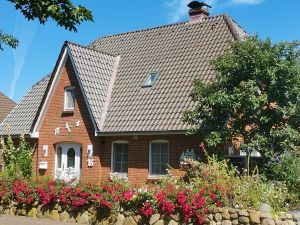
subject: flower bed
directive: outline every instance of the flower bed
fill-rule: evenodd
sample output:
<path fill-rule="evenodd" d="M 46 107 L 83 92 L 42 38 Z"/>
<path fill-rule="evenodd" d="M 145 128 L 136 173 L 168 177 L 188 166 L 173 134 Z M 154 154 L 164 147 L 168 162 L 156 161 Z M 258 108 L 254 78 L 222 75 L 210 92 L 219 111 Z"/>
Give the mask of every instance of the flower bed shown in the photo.
<path fill-rule="evenodd" d="M 75 185 L 71 182 L 57 181 L 52 180 L 47 182 L 39 180 L 33 181 L 15 180 L 12 185 L 12 192 L 5 183 L 1 183 L 1 202 L 4 203 L 16 202 L 18 208 L 22 208 L 29 209 L 37 205 L 40 205 L 49 208 L 53 208 L 58 206 L 69 211 L 82 211 L 89 208 L 93 208 L 101 214 L 101 216 L 120 211 L 121 208 L 125 209 L 146 218 L 150 218 L 153 214 L 157 213 L 169 216 L 174 214 L 178 214 L 182 222 L 196 222 L 203 225 L 209 211 L 214 207 L 222 207 L 223 204 L 220 198 L 220 191 L 223 189 L 217 185 L 208 190 L 201 188 L 197 191 L 187 188 L 178 187 L 170 185 L 167 190 L 161 190 L 155 187 L 146 189 L 136 189 L 127 187 L 123 182 L 114 182 L 110 181 L 105 185 L 93 185 L 91 182 L 86 184 L 82 183 Z"/>
<path fill-rule="evenodd" d="M 3 182 L 0 183 L 1 212 L 13 215 L 20 215 L 52 219 L 64 221 L 76 221 L 81 223 L 98 224 L 183 224 L 191 223 L 194 224 L 215 224 L 219 222 L 225 225 L 238 224 L 275 224 L 272 215 L 260 215 L 259 211 L 251 210 L 240 210 L 223 208 L 222 196 L 226 193 L 226 189 L 214 183 L 211 188 L 200 188 L 196 190 L 186 186 L 176 185 L 172 182 L 164 184 L 164 188 L 154 185 L 139 189 L 131 188 L 126 182 L 110 180 L 102 184 L 83 183 L 75 184 L 71 182 L 58 181 L 52 180 L 48 181 L 42 180 L 16 180 L 11 184 Z M 276 221 L 281 224 L 295 224 L 292 217 L 288 214 L 284 214 Z"/>

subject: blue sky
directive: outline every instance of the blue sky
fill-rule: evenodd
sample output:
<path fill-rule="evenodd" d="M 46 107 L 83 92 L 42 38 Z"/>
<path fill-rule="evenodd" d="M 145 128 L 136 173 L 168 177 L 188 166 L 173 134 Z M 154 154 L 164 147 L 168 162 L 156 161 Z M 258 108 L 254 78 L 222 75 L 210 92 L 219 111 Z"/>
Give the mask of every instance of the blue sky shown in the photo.
<path fill-rule="evenodd" d="M 97 38 L 106 35 L 152 27 L 187 20 L 188 18 L 188 9 L 186 6 L 190 0 L 126 0 L 128 1 L 120 0 L 111 1 L 105 0 L 100 1 L 90 0 L 75 0 L 74 2 L 85 6 L 92 10 L 95 22 L 87 22 L 78 27 L 78 33 L 69 32 L 58 26 L 52 21 L 43 26 L 35 22 L 26 20 L 13 8 L 12 4 L 7 1 L 0 1 L 1 17 L 0 28 L 3 32 L 13 34 L 20 39 L 20 46 L 15 50 L 6 47 L 0 54 L 0 91 L 18 102 L 21 98 L 30 88 L 33 84 L 52 71 L 63 43 L 68 40 L 85 45 Z M 270 37 L 273 41 L 288 40 L 300 40 L 300 0 L 288 0 L 284 1 L 274 0 L 207 0 L 213 7 L 210 11 L 212 15 L 217 15 L 222 13 L 226 13 L 233 17 L 249 34 L 258 34 L 263 38 Z"/>

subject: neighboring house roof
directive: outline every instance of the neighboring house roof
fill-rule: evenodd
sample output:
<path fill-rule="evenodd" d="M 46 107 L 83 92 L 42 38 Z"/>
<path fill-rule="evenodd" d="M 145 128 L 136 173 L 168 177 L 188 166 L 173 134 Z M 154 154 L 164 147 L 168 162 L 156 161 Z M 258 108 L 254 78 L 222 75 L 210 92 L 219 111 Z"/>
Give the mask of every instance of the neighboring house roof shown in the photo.
<path fill-rule="evenodd" d="M 0 134 L 5 134 L 9 133 L 10 135 L 29 134 L 31 130 L 35 118 L 40 106 L 50 79 L 50 74 L 34 85 L 21 100 L 17 105 L 4 120 L 0 125 Z"/>
<path fill-rule="evenodd" d="M 159 132 L 184 131 L 190 128 L 181 120 L 183 111 L 195 105 L 189 96 L 194 79 L 200 79 L 206 82 L 210 81 L 214 76 L 210 63 L 212 59 L 221 54 L 229 47 L 231 41 L 243 39 L 248 34 L 241 28 L 227 15 L 219 15 L 196 22 L 186 22 L 99 38 L 87 47 L 67 42 L 62 49 L 67 48 L 70 57 L 87 103 L 96 124 L 95 130 L 102 134 L 136 132 Z M 46 91 L 46 87 L 51 84 L 48 76 L 32 88 L 5 121 L 15 133 L 26 132 L 30 133 L 33 125 L 37 119 L 36 114 L 45 105 L 43 97 Z M 155 71 L 160 73 L 153 87 L 141 87 L 149 74 Z M 20 115 L 25 115 L 20 121 Z"/>
<path fill-rule="evenodd" d="M 8 97 L 1 92 L 0 93 L 0 124 L 10 112 L 16 105 L 16 103 Z"/>

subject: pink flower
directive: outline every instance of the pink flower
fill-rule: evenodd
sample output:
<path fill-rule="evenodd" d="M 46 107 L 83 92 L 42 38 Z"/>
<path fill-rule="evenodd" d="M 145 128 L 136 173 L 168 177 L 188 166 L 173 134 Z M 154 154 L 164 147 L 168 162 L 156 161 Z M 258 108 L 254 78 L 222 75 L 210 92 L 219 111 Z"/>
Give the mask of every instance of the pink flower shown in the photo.
<path fill-rule="evenodd" d="M 128 191 L 124 193 L 124 198 L 126 201 L 130 201 L 131 200 L 133 196 L 133 192 L 132 191 Z"/>

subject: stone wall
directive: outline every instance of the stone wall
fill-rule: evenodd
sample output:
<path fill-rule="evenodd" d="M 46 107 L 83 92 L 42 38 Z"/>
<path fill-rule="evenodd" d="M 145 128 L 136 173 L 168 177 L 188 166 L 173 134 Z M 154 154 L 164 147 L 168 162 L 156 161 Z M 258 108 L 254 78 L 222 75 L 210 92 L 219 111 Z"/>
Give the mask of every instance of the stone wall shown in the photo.
<path fill-rule="evenodd" d="M 93 208 L 85 209 L 87 210 L 79 212 L 73 211 L 69 213 L 67 209 L 63 209 L 58 205 L 57 205 L 50 209 L 43 206 L 37 205 L 29 209 L 20 208 L 17 204 L 12 203 L 11 205 L 5 208 L 0 205 L 0 212 L 4 214 L 42 218 L 46 218 L 59 221 L 77 222 L 83 224 L 108 225 L 108 224 L 125 225 L 136 225 L 140 224 L 167 225 L 188 224 L 181 221 L 179 215 L 171 215 L 171 216 L 155 214 L 149 218 L 145 218 L 132 212 L 120 210 L 120 213 L 107 215 L 102 211 L 100 212 Z M 239 225 L 237 224 L 248 225 L 252 224 L 255 225 L 298 225 L 297 218 L 288 213 L 272 214 L 264 213 L 254 210 L 240 210 L 234 209 L 220 208 L 211 210 L 207 217 L 206 222 L 207 225 Z"/>

